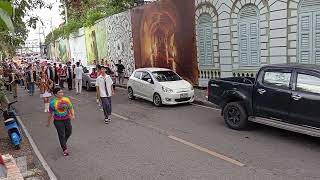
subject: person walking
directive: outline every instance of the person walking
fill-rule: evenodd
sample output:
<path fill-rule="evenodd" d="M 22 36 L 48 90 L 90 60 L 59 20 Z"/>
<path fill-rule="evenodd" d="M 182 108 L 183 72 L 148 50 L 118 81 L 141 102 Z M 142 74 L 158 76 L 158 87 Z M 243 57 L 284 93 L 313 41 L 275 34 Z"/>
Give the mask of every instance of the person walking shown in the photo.
<path fill-rule="evenodd" d="M 64 83 L 66 79 L 66 75 L 65 68 L 64 69 L 61 63 L 59 66 L 58 72 L 59 76 L 59 84 L 60 88 L 64 89 Z"/>
<path fill-rule="evenodd" d="M 55 80 L 55 71 L 53 67 L 52 67 L 50 63 L 49 63 L 46 70 L 47 77 L 53 82 L 51 90 L 53 90 L 55 86 L 55 82 L 54 84 Z"/>
<path fill-rule="evenodd" d="M 97 78 L 96 82 L 96 86 L 97 84 L 99 90 L 99 94 L 100 98 L 104 113 L 105 119 L 105 123 L 108 124 L 111 122 L 110 116 L 112 112 L 111 96 L 114 95 L 114 89 L 112 88 L 113 82 L 110 76 L 106 74 L 106 69 L 103 65 L 101 68 L 101 75 Z"/>
<path fill-rule="evenodd" d="M 10 84 L 13 95 L 13 96 L 16 100 L 18 94 L 17 92 L 19 81 L 19 79 L 17 75 L 11 66 L 10 70 L 9 79 L 10 82 L 8 83 Z"/>
<path fill-rule="evenodd" d="M 72 89 L 76 88 L 75 87 L 75 67 L 76 67 L 74 63 L 72 66 Z"/>
<path fill-rule="evenodd" d="M 48 77 L 46 73 L 42 71 L 40 81 L 39 80 L 40 97 L 43 98 L 44 102 L 44 112 L 48 112 L 49 110 L 49 99 L 51 96 L 50 90 L 53 86 L 54 82 L 49 78 Z"/>
<path fill-rule="evenodd" d="M 83 69 L 80 65 L 80 62 L 77 62 L 76 65 L 77 67 L 75 69 L 75 80 L 76 92 L 77 94 L 81 94 L 82 88 L 82 81 Z"/>
<path fill-rule="evenodd" d="M 64 157 L 69 155 L 68 147 L 67 146 L 67 142 L 70 137 L 72 133 L 72 127 L 71 120 L 75 120 L 75 116 L 72 102 L 69 98 L 64 96 L 63 90 L 60 88 L 56 88 L 52 91 L 55 96 L 56 97 L 51 100 L 49 107 L 49 114 L 48 118 L 47 127 L 50 127 L 52 120 L 54 124 L 57 131 L 58 136 L 61 148 L 62 148 L 63 153 Z"/>
<path fill-rule="evenodd" d="M 68 62 L 67 65 L 67 70 L 66 68 L 67 72 L 66 70 L 67 78 L 68 89 L 71 90 L 72 90 L 72 86 L 73 72 L 71 65 L 71 62 Z"/>
<path fill-rule="evenodd" d="M 125 68 L 121 61 L 120 59 L 118 64 L 116 64 L 118 76 L 120 86 L 121 85 L 125 84 L 124 83 L 124 72 Z"/>
<path fill-rule="evenodd" d="M 97 80 L 96 82 L 96 101 L 100 108 L 101 106 L 100 98 L 99 91 L 99 87 L 97 85 Z M 97 65 L 96 67 L 97 71 L 96 69 L 97 73 L 96 71 L 97 77 L 98 78 L 101 74 L 101 65 Z"/>
<path fill-rule="evenodd" d="M 27 80 L 29 87 L 29 95 L 32 96 L 34 95 L 35 88 L 35 84 L 37 80 L 36 75 L 36 71 L 34 71 L 33 67 L 31 64 L 28 68 L 27 76 Z"/>
<path fill-rule="evenodd" d="M 54 79 L 55 85 L 59 85 L 59 81 L 58 68 L 56 63 L 55 62 L 53 66 L 54 70 Z"/>

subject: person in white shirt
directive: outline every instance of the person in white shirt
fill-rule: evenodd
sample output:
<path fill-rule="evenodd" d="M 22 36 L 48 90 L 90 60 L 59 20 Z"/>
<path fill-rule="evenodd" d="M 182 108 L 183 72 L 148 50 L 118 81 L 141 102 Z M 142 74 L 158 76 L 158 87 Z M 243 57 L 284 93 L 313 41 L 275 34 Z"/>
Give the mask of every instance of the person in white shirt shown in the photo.
<path fill-rule="evenodd" d="M 96 83 L 97 88 L 98 86 L 99 94 L 100 98 L 104 113 L 105 119 L 105 123 L 108 124 L 111 122 L 110 116 L 112 111 L 111 96 L 114 95 L 113 83 L 112 78 L 108 75 L 106 73 L 106 69 L 103 65 L 101 68 L 101 75 L 97 78 Z"/>
<path fill-rule="evenodd" d="M 74 71 L 75 75 L 75 81 L 76 93 L 79 94 L 81 93 L 82 87 L 82 80 L 83 68 L 81 67 L 79 62 L 76 63 L 77 66 Z"/>

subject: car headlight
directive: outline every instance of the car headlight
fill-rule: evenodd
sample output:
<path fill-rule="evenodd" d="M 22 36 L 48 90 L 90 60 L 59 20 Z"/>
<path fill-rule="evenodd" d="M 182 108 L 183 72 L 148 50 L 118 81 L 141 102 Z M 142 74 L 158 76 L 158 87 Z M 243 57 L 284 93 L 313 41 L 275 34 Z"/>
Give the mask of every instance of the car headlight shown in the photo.
<path fill-rule="evenodd" d="M 172 89 L 162 86 L 162 88 L 163 92 L 170 93 L 174 92 L 173 91 Z"/>

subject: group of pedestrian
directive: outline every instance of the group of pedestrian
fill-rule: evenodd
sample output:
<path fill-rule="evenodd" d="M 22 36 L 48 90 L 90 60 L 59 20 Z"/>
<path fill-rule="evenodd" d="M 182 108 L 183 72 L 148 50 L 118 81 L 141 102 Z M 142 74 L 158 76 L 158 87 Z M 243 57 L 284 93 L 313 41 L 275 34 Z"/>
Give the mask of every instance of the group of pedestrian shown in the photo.
<path fill-rule="evenodd" d="M 36 87 L 39 87 L 40 96 L 43 100 L 44 106 L 44 112 L 49 112 L 47 124 L 48 128 L 53 123 L 57 131 L 60 144 L 64 156 L 68 156 L 69 152 L 67 146 L 67 142 L 72 133 L 72 128 L 71 121 L 75 119 L 74 107 L 70 99 L 64 95 L 64 84 L 67 82 L 69 90 L 76 89 L 76 94 L 81 94 L 83 69 L 79 62 L 73 65 L 69 62 L 64 66 L 56 63 L 50 64 L 35 62 L 37 63 L 26 64 L 19 66 L 9 66 L 6 68 L 0 70 L 0 86 L 3 81 L 8 90 L 12 91 L 14 97 L 17 97 L 17 86 L 19 85 L 24 88 L 28 92 L 30 96 L 34 96 Z M 111 76 L 112 72 L 109 67 L 102 65 L 97 65 L 96 69 L 92 73 L 92 77 L 96 76 L 96 95 L 97 101 L 100 105 L 104 115 L 104 123 L 108 125 L 111 121 L 112 108 L 111 98 L 115 93 L 115 83 Z M 125 68 L 120 62 L 116 65 L 119 78 L 119 83 L 123 83 L 123 73 Z M 5 97 L 1 93 L 1 88 L 0 91 L 0 100 Z"/>

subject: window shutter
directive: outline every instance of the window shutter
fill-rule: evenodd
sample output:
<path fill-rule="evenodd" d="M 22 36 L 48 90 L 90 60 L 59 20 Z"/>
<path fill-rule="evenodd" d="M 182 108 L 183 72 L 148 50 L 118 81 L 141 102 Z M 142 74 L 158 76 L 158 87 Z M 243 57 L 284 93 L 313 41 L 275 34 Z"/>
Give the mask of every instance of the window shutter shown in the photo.
<path fill-rule="evenodd" d="M 253 65 L 259 65 L 259 42 L 258 37 L 259 39 L 258 30 L 258 22 L 255 22 L 250 24 L 250 60 L 251 60 L 250 64 Z"/>
<path fill-rule="evenodd" d="M 305 63 L 308 64 L 312 62 L 312 38 L 311 40 L 312 34 L 312 13 L 304 13 L 300 15 L 300 29 L 299 42 L 300 50 L 299 54 L 300 56 L 299 58 L 301 63 Z"/>
<path fill-rule="evenodd" d="M 199 63 L 201 64 L 205 64 L 206 55 L 205 42 L 205 32 L 203 26 L 200 26 L 198 31 L 199 43 Z"/>
<path fill-rule="evenodd" d="M 248 35 L 248 31 L 247 24 L 243 23 L 244 24 L 240 24 L 240 37 L 239 35 L 240 41 L 240 56 L 241 64 L 244 65 L 249 65 L 249 58 L 248 54 L 249 44 L 248 39 L 249 39 Z"/>
<path fill-rule="evenodd" d="M 199 40 L 198 38 L 199 54 L 199 62 L 200 66 L 211 65 L 213 65 L 213 21 L 210 15 L 206 14 L 201 14 L 198 20 L 198 34 Z"/>
<path fill-rule="evenodd" d="M 212 44 L 213 44 L 212 40 L 213 38 L 213 34 L 212 34 L 213 32 L 211 27 L 209 26 L 207 26 L 205 27 L 206 31 L 206 56 L 207 54 L 206 61 L 206 65 L 212 65 L 213 63 L 213 49 Z"/>
<path fill-rule="evenodd" d="M 314 15 L 314 30 L 315 28 L 314 33 L 314 52 L 315 50 L 314 54 L 315 64 L 319 64 L 320 66 L 320 12 L 315 12 Z"/>
<path fill-rule="evenodd" d="M 259 66 L 260 62 L 260 53 L 259 32 L 259 11 L 257 7 L 253 5 L 249 5 L 241 9 L 239 15 L 239 45 L 240 64 L 243 66 Z"/>

